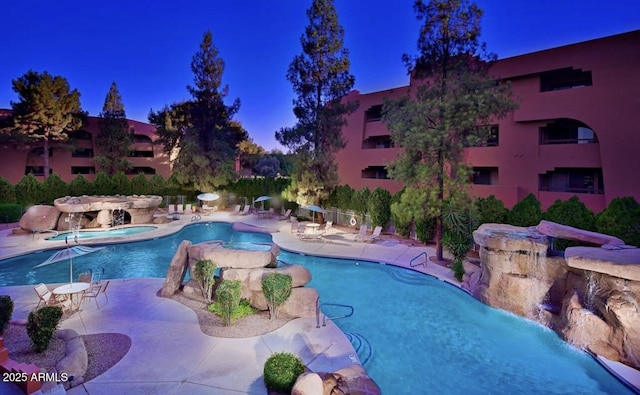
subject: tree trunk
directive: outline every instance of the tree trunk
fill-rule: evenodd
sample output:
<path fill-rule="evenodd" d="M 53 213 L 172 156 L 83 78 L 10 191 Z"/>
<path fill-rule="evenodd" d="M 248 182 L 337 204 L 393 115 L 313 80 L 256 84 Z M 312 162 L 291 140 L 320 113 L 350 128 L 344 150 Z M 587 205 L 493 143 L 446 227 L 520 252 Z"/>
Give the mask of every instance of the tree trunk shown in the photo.
<path fill-rule="evenodd" d="M 50 143 L 48 137 L 45 137 L 44 141 L 43 154 L 44 179 L 46 180 L 49 174 L 50 163 L 49 160 L 49 155 Z"/>
<path fill-rule="evenodd" d="M 436 258 L 438 262 L 442 262 L 443 260 L 443 244 L 442 240 L 443 238 L 443 234 L 442 217 L 441 215 L 437 217 L 436 218 Z"/>

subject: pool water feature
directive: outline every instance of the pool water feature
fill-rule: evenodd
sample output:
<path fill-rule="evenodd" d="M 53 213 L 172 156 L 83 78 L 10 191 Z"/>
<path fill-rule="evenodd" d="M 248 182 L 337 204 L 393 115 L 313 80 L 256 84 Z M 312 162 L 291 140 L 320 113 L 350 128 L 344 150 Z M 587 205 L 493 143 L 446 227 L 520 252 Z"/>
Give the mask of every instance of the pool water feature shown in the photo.
<path fill-rule="evenodd" d="M 480 303 L 462 291 L 428 276 L 392 266 L 353 260 L 330 259 L 281 251 L 279 258 L 282 262 L 305 265 L 311 272 L 313 280 L 309 285 L 318 289 L 322 302 L 351 305 L 355 309 L 353 317 L 335 321 L 337 325 L 347 333 L 371 377 L 379 384 L 384 394 L 446 393 L 450 394 L 545 393 L 625 394 L 631 392 L 602 368 L 588 355 L 566 344 L 550 330 L 537 324 Z M 103 250 L 74 259 L 74 273 L 105 267 L 105 278 L 164 277 L 172 257 L 181 241 L 187 239 L 195 243 L 212 240 L 222 240 L 232 243 L 271 243 L 271 235 L 236 232 L 226 223 L 200 223 L 187 226 L 177 234 L 155 240 L 106 246 Z M 68 265 L 62 262 L 37 269 L 32 268 L 51 255 L 52 250 L 0 261 L 0 285 L 10 285 L 61 282 L 68 281 Z M 344 311 L 328 305 L 323 311 L 330 316 L 343 315 Z"/>
<path fill-rule="evenodd" d="M 130 226 L 132 227 L 115 228 L 104 230 L 88 230 L 73 232 L 67 232 L 59 234 L 53 237 L 47 238 L 48 241 L 63 241 L 67 238 L 70 240 L 76 237 L 79 240 L 112 237 L 129 236 L 148 232 L 158 229 L 154 226 Z"/>

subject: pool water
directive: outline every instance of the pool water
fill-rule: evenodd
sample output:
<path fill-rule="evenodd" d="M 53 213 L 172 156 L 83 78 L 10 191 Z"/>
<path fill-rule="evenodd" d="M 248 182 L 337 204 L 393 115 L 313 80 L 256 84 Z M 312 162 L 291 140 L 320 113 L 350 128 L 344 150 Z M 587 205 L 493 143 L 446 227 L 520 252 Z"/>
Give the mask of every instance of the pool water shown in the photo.
<path fill-rule="evenodd" d="M 313 279 L 310 285 L 318 290 L 322 302 L 354 306 L 354 316 L 335 321 L 352 341 L 370 376 L 380 385 L 383 394 L 423 394 L 427 393 L 472 394 L 516 393 L 523 394 L 625 394 L 631 392 L 586 354 L 567 345 L 552 331 L 529 321 L 482 304 L 458 289 L 428 276 L 405 269 L 369 262 L 323 258 L 281 251 L 279 258 L 284 262 L 304 265 L 311 271 Z M 134 243 L 110 245 L 102 250 L 73 259 L 74 273 L 105 267 L 105 278 L 164 277 L 169 263 L 179 243 L 185 239 L 196 243 L 209 240 L 221 240 L 231 243 L 269 243 L 271 235 L 235 232 L 227 223 L 200 223 L 187 226 L 177 234 L 159 239 Z M 61 262 L 36 269 L 32 267 L 48 258 L 53 250 L 0 261 L 0 286 L 68 281 L 68 264 Z M 322 311 L 330 317 L 345 314 L 345 308 L 326 306 Z"/>
<path fill-rule="evenodd" d="M 104 230 L 84 231 L 80 231 L 76 233 L 70 232 L 61 233 L 53 237 L 48 238 L 45 240 L 54 241 L 60 241 L 64 240 L 68 237 L 70 241 L 77 235 L 78 240 L 111 237 L 126 236 L 149 232 L 158 228 L 154 226 L 131 226 L 133 227 L 128 227 Z"/>

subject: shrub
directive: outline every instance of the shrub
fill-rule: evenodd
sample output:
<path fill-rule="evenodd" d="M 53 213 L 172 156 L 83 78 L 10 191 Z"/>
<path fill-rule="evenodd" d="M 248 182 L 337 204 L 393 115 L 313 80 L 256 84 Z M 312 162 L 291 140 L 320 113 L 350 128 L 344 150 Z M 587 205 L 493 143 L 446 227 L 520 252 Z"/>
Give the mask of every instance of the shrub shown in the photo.
<path fill-rule="evenodd" d="M 148 195 L 152 194 L 152 190 L 151 185 L 147 178 L 143 173 L 140 173 L 131 179 L 131 190 L 132 194 L 143 195 Z"/>
<path fill-rule="evenodd" d="M 16 199 L 15 186 L 3 177 L 0 177 L 0 203 L 16 203 Z"/>
<path fill-rule="evenodd" d="M 531 193 L 521 201 L 517 203 L 507 215 L 507 222 L 512 225 L 524 227 L 536 225 L 543 219 L 543 214 L 540 203 L 534 195 Z"/>
<path fill-rule="evenodd" d="M 544 219 L 557 223 L 577 228 L 591 231 L 595 231 L 595 215 L 581 202 L 577 196 L 574 196 L 565 201 L 557 200 L 549 207 L 544 216 Z M 580 245 L 580 243 L 567 240 L 556 240 L 553 247 L 559 250 L 563 250 L 570 246 Z"/>
<path fill-rule="evenodd" d="M 416 235 L 419 240 L 425 244 L 430 242 L 434 239 L 436 231 L 436 218 L 427 218 L 425 219 L 420 219 L 416 221 Z"/>
<path fill-rule="evenodd" d="M 335 190 L 335 205 L 341 210 L 348 210 L 352 208 L 352 204 L 353 195 L 357 192 L 348 185 L 338 186 Z"/>
<path fill-rule="evenodd" d="M 292 285 L 292 279 L 290 275 L 275 273 L 270 273 L 265 276 L 262 281 L 262 289 L 266 299 L 270 314 L 270 319 L 278 318 L 279 307 L 288 299 L 291 293 Z"/>
<path fill-rule="evenodd" d="M 231 317 L 231 323 L 233 323 L 237 320 L 251 315 L 255 313 L 255 309 L 251 305 L 249 301 L 245 299 L 241 299 L 237 308 L 232 312 Z M 208 311 L 216 314 L 222 318 L 224 313 L 224 307 L 217 301 L 215 301 L 208 306 Z"/>
<path fill-rule="evenodd" d="M 367 204 L 368 206 L 368 201 L 371 195 L 369 188 L 365 187 L 356 192 L 352 195 L 351 208 L 353 210 L 358 214 L 362 215 L 362 222 L 364 222 L 364 216 L 368 211 Z"/>
<path fill-rule="evenodd" d="M 7 328 L 9 324 L 13 311 L 14 305 L 12 300 L 10 296 L 6 295 L 0 295 L 0 335 L 4 334 L 4 332 Z"/>
<path fill-rule="evenodd" d="M 45 351 L 48 347 L 53 336 L 63 315 L 62 308 L 58 306 L 46 306 L 31 312 L 29 315 L 26 329 L 34 350 L 38 353 Z"/>
<path fill-rule="evenodd" d="M 486 223 L 495 223 L 504 224 L 507 219 L 508 212 L 503 202 L 497 199 L 494 195 L 490 195 L 489 197 L 476 199 L 475 204 L 479 217 L 478 225 Z"/>
<path fill-rule="evenodd" d="M 69 186 L 69 194 L 72 196 L 78 196 L 89 195 L 93 194 L 93 184 L 82 175 L 78 174 L 71 182 Z"/>
<path fill-rule="evenodd" d="M 208 303 L 211 303 L 212 290 L 215 283 L 215 279 L 214 275 L 216 267 L 216 264 L 210 260 L 200 260 L 196 262 L 194 273 L 194 277 L 199 284 L 201 288 L 203 296 Z"/>
<path fill-rule="evenodd" d="M 113 191 L 113 185 L 112 181 L 106 173 L 102 171 L 99 171 L 96 176 L 93 182 L 93 193 L 96 195 L 111 195 Z"/>
<path fill-rule="evenodd" d="M 31 173 L 25 175 L 15 187 L 16 201 L 23 206 L 28 206 L 41 203 L 44 199 L 44 190 L 41 182 L 39 182 L 33 174 Z"/>
<path fill-rule="evenodd" d="M 474 210 L 474 206 L 469 199 L 457 202 L 447 201 L 444 206 L 442 218 L 443 224 L 443 246 L 454 256 L 454 261 L 451 268 L 454 275 L 461 282 L 464 274 L 463 261 L 469 249 L 473 242 L 472 232 L 476 228 L 478 213 Z"/>
<path fill-rule="evenodd" d="M 379 187 L 372 192 L 368 202 L 368 211 L 371 218 L 372 226 L 381 226 L 386 227 L 391 219 L 391 194 L 386 190 Z"/>
<path fill-rule="evenodd" d="M 290 393 L 297 379 L 306 369 L 306 367 L 301 359 L 292 353 L 278 352 L 270 356 L 265 363 L 263 373 L 265 386 L 270 390 L 284 393 Z"/>
<path fill-rule="evenodd" d="M 612 200 L 604 211 L 597 216 L 596 223 L 596 227 L 598 232 L 618 237 L 624 241 L 628 245 L 640 246 L 640 204 L 632 197 L 620 197 Z"/>
<path fill-rule="evenodd" d="M 111 177 L 112 189 L 112 194 L 118 194 L 127 196 L 132 195 L 132 189 L 131 182 L 124 172 L 120 171 Z"/>
<path fill-rule="evenodd" d="M 227 326 L 231 324 L 234 311 L 238 308 L 241 298 L 242 284 L 240 280 L 223 280 L 216 291 L 216 301 L 220 307 L 221 311 L 221 315 L 224 325 Z"/>
<path fill-rule="evenodd" d="M 0 204 L 0 223 L 10 223 L 19 221 L 23 213 L 23 209 L 21 205 L 14 203 L 8 203 L 6 204 Z"/>
<path fill-rule="evenodd" d="M 166 183 L 162 176 L 158 175 L 159 174 L 154 174 L 149 180 L 150 188 L 150 192 L 148 193 L 155 195 L 162 196 L 166 194 Z"/>
<path fill-rule="evenodd" d="M 43 184 L 44 199 L 47 203 L 52 205 L 55 199 L 62 197 L 67 196 L 69 192 L 69 186 L 62 180 L 58 174 L 54 173 L 45 180 Z"/>

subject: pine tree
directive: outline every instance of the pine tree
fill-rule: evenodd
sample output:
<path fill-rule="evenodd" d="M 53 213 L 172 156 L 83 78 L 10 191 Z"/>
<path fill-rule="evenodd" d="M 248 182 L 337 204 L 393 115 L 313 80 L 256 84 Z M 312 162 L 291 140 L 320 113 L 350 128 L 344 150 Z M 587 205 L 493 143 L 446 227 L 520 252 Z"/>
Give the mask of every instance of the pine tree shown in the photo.
<path fill-rule="evenodd" d="M 344 30 L 338 21 L 338 17 L 333 0 L 314 0 L 307 12 L 309 23 L 301 39 L 302 53 L 294 57 L 288 69 L 287 78 L 291 83 L 296 94 L 293 111 L 297 119 L 296 125 L 290 128 L 284 128 L 276 132 L 276 139 L 282 144 L 292 149 L 298 157 L 288 198 L 295 197 L 299 204 L 320 204 L 338 183 L 337 168 L 334 162 L 334 154 L 345 146 L 341 128 L 346 124 L 344 116 L 356 110 L 358 103 L 341 100 L 353 87 L 356 79 L 349 72 L 350 64 L 348 50 L 343 48 Z"/>
<path fill-rule="evenodd" d="M 457 205 L 470 201 L 464 197 L 469 178 L 469 169 L 463 161 L 463 149 L 488 135 L 491 123 L 504 116 L 515 108 L 508 84 L 498 83 L 489 74 L 489 67 L 495 56 L 486 53 L 484 44 L 479 42 L 482 11 L 467 0 L 432 0 L 426 3 L 421 0 L 416 0 L 414 6 L 418 19 L 424 21 L 418 40 L 419 55 L 415 57 L 403 55 L 412 77 L 411 91 L 408 96 L 398 99 L 385 101 L 383 108 L 383 119 L 391 133 L 395 145 L 404 148 L 402 155 L 388 167 L 389 175 L 396 180 L 404 182 L 410 189 L 426 191 L 424 201 L 413 205 L 416 211 L 412 213 L 414 218 L 436 218 L 437 259 L 442 261 L 443 212 L 446 197 L 452 206 L 466 211 Z"/>
<path fill-rule="evenodd" d="M 149 114 L 149 122 L 156 126 L 159 142 L 163 145 L 165 152 L 172 153 L 176 148 L 178 152 L 173 164 L 174 174 L 181 185 L 201 190 L 205 190 L 225 184 L 234 179 L 235 175 L 234 167 L 238 144 L 247 138 L 247 134 L 240 124 L 231 120 L 239 109 L 240 103 L 237 98 L 229 107 L 224 101 L 228 93 L 228 87 L 222 85 L 222 76 L 224 69 L 224 63 L 213 43 L 211 31 L 207 31 L 204 35 L 199 51 L 192 57 L 191 68 L 194 74 L 194 85 L 186 87 L 194 99 L 168 106 L 161 111 Z"/>
<path fill-rule="evenodd" d="M 71 91 L 67 80 L 60 76 L 53 76 L 46 72 L 40 73 L 33 71 L 29 71 L 21 77 L 12 81 L 13 89 L 19 96 L 19 102 L 11 102 L 13 112 L 12 117 L 14 122 L 13 129 L 22 138 L 13 141 L 26 145 L 37 145 L 42 144 L 43 150 L 44 179 L 48 177 L 50 171 L 49 152 L 54 145 L 69 146 L 69 132 L 79 129 L 85 121 L 87 115 L 81 110 L 80 99 L 80 93 L 75 89 Z"/>
<path fill-rule="evenodd" d="M 97 138 L 97 144 L 100 149 L 101 155 L 95 157 L 95 161 L 107 175 L 112 176 L 121 171 L 125 172 L 131 168 L 132 164 L 127 158 L 130 152 L 134 130 L 130 128 L 126 116 L 122 99 L 115 82 L 113 82 L 106 96 L 102 111 L 98 122 L 99 132 Z"/>

